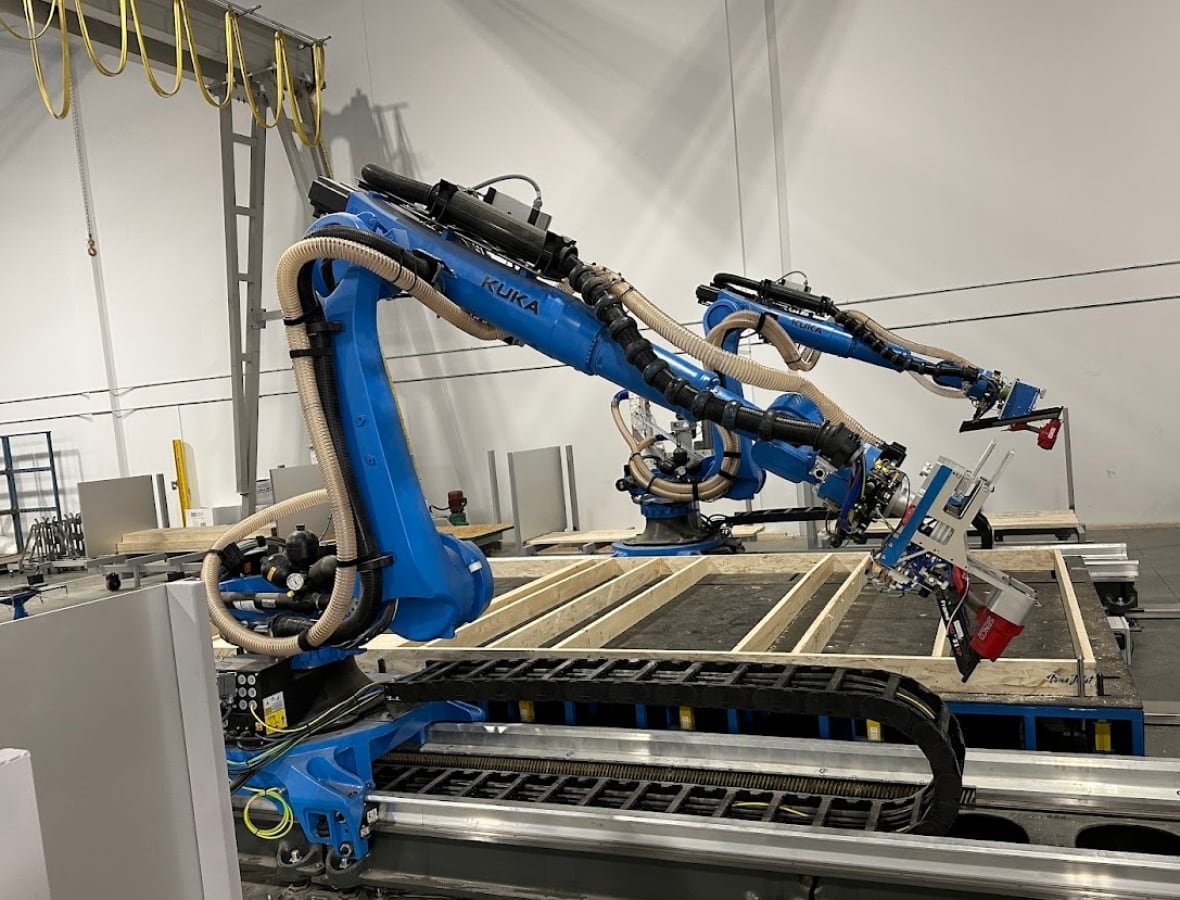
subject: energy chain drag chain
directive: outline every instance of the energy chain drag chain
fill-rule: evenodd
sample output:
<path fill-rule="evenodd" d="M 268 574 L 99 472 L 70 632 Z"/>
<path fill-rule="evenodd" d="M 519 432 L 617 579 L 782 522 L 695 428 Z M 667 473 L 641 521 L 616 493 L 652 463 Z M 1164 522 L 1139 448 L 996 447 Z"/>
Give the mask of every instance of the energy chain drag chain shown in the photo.
<path fill-rule="evenodd" d="M 378 762 L 377 791 L 429 794 L 433 796 L 659 811 L 861 830 L 939 835 L 948 832 L 964 801 L 962 778 L 965 748 L 958 722 L 938 696 L 911 678 L 884 671 L 761 663 L 542 657 L 517 659 L 431 661 L 419 672 L 387 684 L 389 698 L 408 703 L 455 700 L 477 703 L 563 703 L 682 708 L 870 720 L 920 748 L 931 769 L 931 780 L 923 786 L 753 773 L 690 770 L 660 766 L 402 752 L 387 755 Z"/>

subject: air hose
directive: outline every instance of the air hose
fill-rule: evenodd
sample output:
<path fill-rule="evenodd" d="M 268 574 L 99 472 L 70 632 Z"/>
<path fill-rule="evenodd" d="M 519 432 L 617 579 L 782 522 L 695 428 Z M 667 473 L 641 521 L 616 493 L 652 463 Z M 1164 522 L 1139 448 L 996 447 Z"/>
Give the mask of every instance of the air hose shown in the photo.
<path fill-rule="evenodd" d="M 728 431 L 734 431 L 763 440 L 782 440 L 789 443 L 811 446 L 834 464 L 841 467 L 851 462 L 862 446 L 861 437 L 842 422 L 829 420 L 819 423 L 805 422 L 771 410 L 764 411 L 746 406 L 736 400 L 727 401 L 708 390 L 701 390 L 671 372 L 667 361 L 656 355 L 652 344 L 640 334 L 636 323 L 624 309 L 620 295 L 631 287 L 616 276 L 608 277 L 600 267 L 585 265 L 575 259 L 569 261 L 567 276 L 570 284 L 594 310 L 596 316 L 606 327 L 611 338 L 623 348 L 626 360 L 641 373 L 644 382 L 662 393 L 669 404 L 689 411 L 694 418 L 711 422 Z M 741 360 L 697 337 L 703 345 L 705 354 L 712 351 Z M 617 293 L 614 288 L 621 284 L 627 286 Z"/>
<path fill-rule="evenodd" d="M 346 229 L 349 238 L 314 235 L 292 246 L 281 256 L 276 277 L 280 305 L 288 326 L 286 330 L 289 346 L 296 354 L 292 360 L 301 406 L 326 486 L 336 530 L 338 560 L 357 560 L 357 549 L 354 513 L 340 463 L 329 431 L 311 357 L 305 355 L 311 347 L 308 330 L 301 320 L 304 313 L 299 287 L 300 275 L 306 266 L 322 259 L 337 259 L 368 269 L 469 333 L 495 333 L 494 329 L 465 313 L 416 274 L 411 266 L 399 263 L 380 250 L 356 242 L 353 230 Z M 218 588 L 219 558 L 211 553 L 201 570 L 210 617 L 224 638 L 248 651 L 281 658 L 325 644 L 335 636 L 351 607 L 357 570 L 355 565 L 338 565 L 328 605 L 313 626 L 295 636 L 273 637 L 256 633 L 235 620 L 225 608 Z M 256 531 L 275 518 L 295 513 L 281 504 L 255 514 L 228 531 L 212 548 L 216 551 Z M 304 502 L 297 510 L 324 502 L 325 494 L 319 490 L 285 503 Z"/>
<path fill-rule="evenodd" d="M 299 636 L 273 637 L 255 632 L 240 624 L 227 610 L 219 589 L 220 558 L 217 554 L 231 544 L 257 533 L 276 519 L 294 515 L 329 502 L 329 491 L 322 489 L 295 497 L 259 511 L 226 531 L 214 544 L 201 569 L 201 579 L 205 588 L 210 620 L 226 640 L 251 652 L 274 657 L 285 657 L 300 652 Z M 347 589 L 351 600 L 353 570 L 349 568 Z M 330 632 L 320 639 L 321 643 L 330 636 Z M 309 642 L 312 638 L 310 628 L 307 633 Z M 333 631 L 338 621 L 332 623 Z M 315 636 L 320 637 L 323 629 Z"/>
<path fill-rule="evenodd" d="M 652 471 L 643 454 L 657 440 L 654 436 L 641 442 L 636 440 L 624 422 L 620 409 L 620 398 L 617 394 L 611 405 L 612 416 L 619 431 L 631 451 L 628 467 L 636 482 L 656 496 L 682 501 L 719 499 L 728 493 L 740 464 L 736 456 L 724 456 L 719 472 L 710 478 L 696 484 L 695 491 L 692 485 L 658 477 Z M 720 349 L 727 335 L 734 330 L 751 330 L 764 335 L 777 350 L 788 367 L 810 369 L 818 359 L 818 353 L 804 355 L 787 332 L 773 319 L 745 311 L 739 311 L 728 316 L 707 333 L 705 340 L 711 345 Z M 720 428 L 724 453 L 738 453 L 738 443 L 734 434 Z M 871 441 L 877 440 L 855 422 L 862 436 Z M 778 375 L 784 374 L 772 369 Z"/>
<path fill-rule="evenodd" d="M 909 340 L 894 333 L 861 311 L 840 308 L 830 297 L 813 295 L 784 284 L 768 281 L 758 281 L 729 273 L 718 273 L 713 280 L 714 285 L 753 291 L 759 297 L 828 317 L 900 370 L 909 374 L 926 389 L 940 396 L 957 398 L 963 396 L 964 391 L 941 386 L 922 376 L 956 376 L 965 381 L 975 382 L 984 370 L 962 356 L 944 348 Z M 901 354 L 892 344 L 919 355 L 933 357 L 941 362 L 935 363 Z"/>
<path fill-rule="evenodd" d="M 659 326 L 677 337 L 665 337 L 710 367 L 731 375 L 744 383 L 774 391 L 797 393 L 814 402 L 826 419 L 841 422 L 869 443 L 880 444 L 880 439 L 806 378 L 761 364 L 754 360 L 727 352 L 719 346 L 726 333 L 734 327 L 759 331 L 776 349 L 785 362 L 801 356 L 794 342 L 778 322 L 771 317 L 763 317 L 751 311 L 733 312 L 707 334 L 704 340 L 688 331 L 644 298 L 641 302 L 647 305 L 637 309 L 630 304 L 640 307 L 642 295 L 632 287 L 622 298 L 641 320 L 663 335 L 652 322 L 661 320 L 654 315 L 650 323 L 644 316 L 656 309 L 665 320 Z M 679 343 L 680 332 L 693 340 Z"/>
<path fill-rule="evenodd" d="M 623 394 L 617 394 L 611 402 L 611 413 L 616 426 L 631 452 L 627 467 L 638 484 L 646 491 L 663 498 L 682 502 L 707 501 L 719 499 L 728 493 L 740 465 L 739 442 L 733 433 L 719 428 L 724 456 L 718 472 L 703 481 L 692 483 L 686 483 L 659 477 L 653 472 L 643 454 L 658 440 L 655 435 L 638 442 L 624 421 L 620 406 Z"/>
<path fill-rule="evenodd" d="M 363 245 L 402 269 L 401 277 L 413 279 L 414 290 L 396 285 L 413 296 L 434 313 L 470 336 L 487 341 L 508 339 L 508 333 L 470 314 L 434 288 L 429 283 L 436 266 L 409 252 L 384 236 L 365 230 L 336 225 L 326 225 L 315 232 L 310 239 L 325 238 L 335 238 Z"/>

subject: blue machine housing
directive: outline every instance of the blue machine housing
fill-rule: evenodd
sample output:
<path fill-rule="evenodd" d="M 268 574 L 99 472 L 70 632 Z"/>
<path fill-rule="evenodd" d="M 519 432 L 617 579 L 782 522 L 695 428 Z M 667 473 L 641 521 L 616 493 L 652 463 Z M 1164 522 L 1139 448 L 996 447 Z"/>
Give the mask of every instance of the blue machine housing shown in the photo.
<path fill-rule="evenodd" d="M 299 825 L 310 842 L 324 845 L 345 860 L 365 858 L 369 850 L 369 831 L 365 813 L 365 797 L 374 787 L 373 761 L 396 747 L 421 745 L 430 725 L 439 722 L 481 722 L 485 715 L 479 707 L 454 701 L 423 704 L 394 718 L 384 717 L 369 719 L 345 729 L 305 741 L 279 759 L 255 772 L 245 784 L 246 789 L 278 789 L 283 792 Z M 247 762 L 251 754 L 231 747 L 226 750 L 232 776 L 235 764 Z"/>
<path fill-rule="evenodd" d="M 1001 413 L 1001 418 L 1013 418 L 1029 414 L 1033 411 L 1037 401 L 1043 393 L 1041 389 L 1017 379 L 1013 385 Z"/>

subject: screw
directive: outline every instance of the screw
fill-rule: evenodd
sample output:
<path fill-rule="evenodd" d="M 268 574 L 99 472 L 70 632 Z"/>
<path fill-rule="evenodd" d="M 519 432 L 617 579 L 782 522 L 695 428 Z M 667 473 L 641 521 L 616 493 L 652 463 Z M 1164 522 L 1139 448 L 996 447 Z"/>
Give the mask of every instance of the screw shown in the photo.
<path fill-rule="evenodd" d="M 345 817 L 344 813 L 337 811 L 335 814 L 335 820 L 339 823 L 345 822 Z"/>
<path fill-rule="evenodd" d="M 366 464 L 372 466 L 376 465 L 376 459 L 373 455 L 368 455 L 365 459 Z"/>
<path fill-rule="evenodd" d="M 342 859 L 348 859 L 352 854 L 352 847 L 350 843 L 344 841 L 339 848 L 339 854 Z"/>

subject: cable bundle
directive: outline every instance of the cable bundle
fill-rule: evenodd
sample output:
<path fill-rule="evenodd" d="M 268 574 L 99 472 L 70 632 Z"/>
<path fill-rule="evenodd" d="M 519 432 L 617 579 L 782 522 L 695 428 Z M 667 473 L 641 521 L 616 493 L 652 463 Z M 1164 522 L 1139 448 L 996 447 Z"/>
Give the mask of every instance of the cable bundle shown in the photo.
<path fill-rule="evenodd" d="M 188 10 L 188 0 L 173 0 L 174 80 L 169 87 L 162 86 L 150 63 L 137 0 L 120 0 L 118 27 L 121 35 L 118 63 L 111 69 L 103 65 L 91 39 L 82 0 L 74 0 L 80 35 L 88 56 L 97 71 L 108 77 L 119 75 L 126 69 L 130 35 L 133 29 L 147 79 L 154 92 L 161 97 L 171 97 L 178 93 L 182 84 L 185 47 L 188 52 L 196 82 L 205 101 L 216 108 L 225 108 L 232 100 L 236 82 L 235 72 L 240 71 L 243 91 L 253 117 L 262 128 L 273 128 L 288 113 L 301 144 L 308 147 L 321 146 L 322 98 L 325 56 L 322 40 L 311 44 L 314 79 L 311 107 L 313 123 L 309 132 L 298 102 L 290 64 L 286 33 L 275 30 L 273 56 L 268 69 L 274 73 L 276 95 L 272 103 L 260 102 L 252 88 L 253 74 L 248 68 L 241 37 L 238 14 L 227 8 L 224 19 L 226 72 L 224 96 L 215 96 L 206 83 Z M 69 114 L 72 98 L 69 35 L 66 20 L 66 0 L 51 0 L 49 16 L 39 28 L 35 20 L 33 0 L 23 0 L 27 34 L 22 34 L 0 18 L 0 26 L 14 37 L 29 44 L 37 86 L 44 105 L 54 118 L 63 119 Z M 63 87 L 60 107 L 53 102 L 43 72 L 39 43 L 52 27 L 56 15 L 63 66 Z M 274 111 L 273 119 L 267 119 L 266 111 L 268 104 Z"/>

